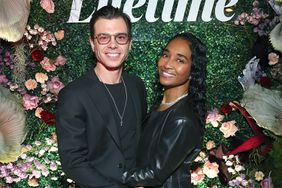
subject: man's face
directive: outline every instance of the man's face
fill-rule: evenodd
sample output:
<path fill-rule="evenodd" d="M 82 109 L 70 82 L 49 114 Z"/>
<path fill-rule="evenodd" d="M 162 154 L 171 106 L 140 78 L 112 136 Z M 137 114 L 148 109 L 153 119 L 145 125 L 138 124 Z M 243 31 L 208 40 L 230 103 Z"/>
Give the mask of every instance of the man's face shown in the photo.
<path fill-rule="evenodd" d="M 118 34 L 128 34 L 127 26 L 125 22 L 122 18 L 106 19 L 101 18 L 94 24 L 95 34 L 92 41 L 92 39 L 90 39 L 91 46 L 93 51 L 94 52 L 97 59 L 97 66 L 99 63 L 102 65 L 107 69 L 114 70 L 118 69 L 122 67 L 125 60 L 127 58 L 131 43 L 131 42 L 130 38 L 126 44 L 119 44 L 116 40 L 117 37 L 114 37 Z M 106 44 L 104 44 L 104 40 L 103 33 L 105 37 L 106 35 L 110 36 L 110 41 Z M 101 36 L 102 34 L 102 37 L 98 37 Z M 123 40 L 122 38 L 119 39 Z M 101 43 L 102 40 L 102 45 Z"/>

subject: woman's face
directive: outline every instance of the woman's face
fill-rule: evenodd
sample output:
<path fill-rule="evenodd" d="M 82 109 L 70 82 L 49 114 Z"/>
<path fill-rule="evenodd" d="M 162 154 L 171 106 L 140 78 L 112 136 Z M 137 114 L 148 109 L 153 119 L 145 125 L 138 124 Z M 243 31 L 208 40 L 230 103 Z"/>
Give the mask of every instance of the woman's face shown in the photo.
<path fill-rule="evenodd" d="M 187 40 L 180 38 L 176 38 L 169 43 L 164 50 L 158 62 L 158 67 L 160 83 L 166 88 L 183 88 L 187 90 L 188 89 L 188 85 L 190 74 L 192 62 L 192 58 L 191 57 L 192 53 Z"/>

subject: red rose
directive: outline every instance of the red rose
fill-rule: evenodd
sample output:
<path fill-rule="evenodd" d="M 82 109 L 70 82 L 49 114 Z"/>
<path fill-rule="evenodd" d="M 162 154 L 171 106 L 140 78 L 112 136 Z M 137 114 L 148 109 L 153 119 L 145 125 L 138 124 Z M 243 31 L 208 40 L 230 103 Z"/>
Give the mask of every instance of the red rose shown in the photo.
<path fill-rule="evenodd" d="M 260 76 L 259 82 L 261 86 L 267 88 L 271 88 L 269 87 L 273 84 L 272 83 L 270 78 L 266 76 L 262 76 L 261 78 Z"/>
<path fill-rule="evenodd" d="M 229 104 L 226 103 L 222 104 L 222 105 L 220 109 L 221 112 L 225 115 L 227 115 L 231 113 L 232 109 L 232 108 Z"/>
<path fill-rule="evenodd" d="M 32 51 L 31 55 L 32 59 L 36 62 L 39 62 L 43 60 L 44 56 L 39 49 L 36 49 Z"/>
<path fill-rule="evenodd" d="M 54 125 L 55 123 L 55 115 L 47 111 L 42 111 L 40 114 L 42 120 L 48 125 Z"/>

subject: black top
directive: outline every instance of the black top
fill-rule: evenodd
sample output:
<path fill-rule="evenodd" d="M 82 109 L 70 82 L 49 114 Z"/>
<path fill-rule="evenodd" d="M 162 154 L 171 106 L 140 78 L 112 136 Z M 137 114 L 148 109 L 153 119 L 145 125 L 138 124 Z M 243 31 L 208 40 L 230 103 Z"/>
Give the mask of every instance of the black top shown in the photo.
<path fill-rule="evenodd" d="M 191 187 L 190 168 L 190 164 L 196 157 L 200 151 L 202 140 L 201 130 L 199 117 L 194 112 L 192 108 L 192 100 L 188 97 L 187 96 L 166 110 L 164 111 L 156 111 L 152 112 L 145 122 L 145 126 L 140 140 L 137 157 L 137 168 L 124 173 L 123 177 L 124 183 L 125 183 L 131 186 L 146 186 L 168 188 L 187 188 Z"/>
<path fill-rule="evenodd" d="M 131 97 L 127 96 L 127 102 L 123 118 L 123 124 L 124 125 L 120 126 L 120 118 L 112 101 L 109 94 L 108 93 L 109 96 L 111 107 L 115 117 L 117 123 L 120 141 L 121 143 L 121 148 L 123 152 L 125 159 L 125 168 L 129 169 L 135 167 L 136 152 L 138 141 L 136 133 L 136 128 L 135 124 L 137 120 L 135 114 L 130 112 L 134 111 L 133 101 L 132 101 Z M 122 83 L 117 83 L 119 84 L 106 84 L 114 99 L 120 114 L 121 116 L 124 109 L 125 101 L 125 92 L 124 87 Z M 127 93 L 128 91 L 129 87 L 128 89 L 127 87 Z"/>

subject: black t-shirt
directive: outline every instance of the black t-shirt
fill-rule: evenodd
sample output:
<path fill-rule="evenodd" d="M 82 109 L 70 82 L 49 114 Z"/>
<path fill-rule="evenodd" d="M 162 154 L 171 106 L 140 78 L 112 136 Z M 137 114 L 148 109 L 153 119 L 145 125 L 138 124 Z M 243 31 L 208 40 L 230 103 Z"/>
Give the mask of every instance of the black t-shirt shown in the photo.
<path fill-rule="evenodd" d="M 136 124 L 137 120 L 135 110 L 133 105 L 132 96 L 129 96 L 128 92 L 129 88 L 127 88 L 127 102 L 123 118 L 122 119 L 123 123 L 121 127 L 120 121 L 121 121 L 110 95 L 109 96 L 111 107 L 113 111 L 113 115 L 115 116 L 118 128 L 120 140 L 121 145 L 126 162 L 126 168 L 132 169 L 131 168 L 135 167 L 135 163 L 137 148 L 138 141 L 137 139 L 136 128 Z M 121 116 L 123 112 L 125 103 L 125 91 L 123 83 L 118 83 L 120 84 L 106 84 L 107 87 L 111 93 Z"/>

